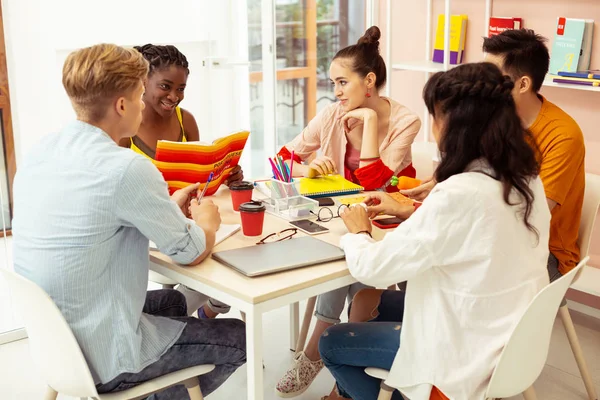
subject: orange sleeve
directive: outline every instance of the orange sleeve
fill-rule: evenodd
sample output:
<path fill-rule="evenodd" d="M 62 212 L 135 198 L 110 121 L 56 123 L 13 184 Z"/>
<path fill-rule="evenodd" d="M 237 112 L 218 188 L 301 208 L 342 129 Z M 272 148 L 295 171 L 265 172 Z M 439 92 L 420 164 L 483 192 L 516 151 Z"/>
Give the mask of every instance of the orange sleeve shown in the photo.
<path fill-rule="evenodd" d="M 584 167 L 585 149 L 582 136 L 563 134 L 555 136 L 554 143 L 550 144 L 545 152 L 542 156 L 542 160 L 540 172 L 540 177 L 544 185 L 546 197 L 554 201 L 560 205 L 564 204 L 565 199 L 569 192 L 579 170 Z"/>

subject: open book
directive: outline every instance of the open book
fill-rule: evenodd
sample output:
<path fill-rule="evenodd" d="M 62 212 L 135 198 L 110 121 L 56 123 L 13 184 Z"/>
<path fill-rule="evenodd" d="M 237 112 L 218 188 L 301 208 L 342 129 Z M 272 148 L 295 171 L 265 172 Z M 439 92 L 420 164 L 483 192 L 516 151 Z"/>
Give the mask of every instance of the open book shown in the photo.
<path fill-rule="evenodd" d="M 216 233 L 215 247 L 217 245 L 240 230 L 240 224 L 221 224 L 219 229 Z M 150 250 L 159 250 L 154 242 L 150 241 L 149 248 L 150 246 Z"/>
<path fill-rule="evenodd" d="M 169 187 L 170 193 L 187 186 L 199 182 L 205 185 L 211 172 L 215 173 L 205 194 L 207 196 L 214 194 L 222 183 L 228 178 L 232 169 L 238 164 L 249 135 L 249 131 L 239 131 L 215 140 L 212 144 L 204 144 L 200 142 L 176 142 L 161 140 L 157 142 L 156 154 L 154 163 L 162 174 Z M 205 186 L 201 185 L 199 191 Z"/>

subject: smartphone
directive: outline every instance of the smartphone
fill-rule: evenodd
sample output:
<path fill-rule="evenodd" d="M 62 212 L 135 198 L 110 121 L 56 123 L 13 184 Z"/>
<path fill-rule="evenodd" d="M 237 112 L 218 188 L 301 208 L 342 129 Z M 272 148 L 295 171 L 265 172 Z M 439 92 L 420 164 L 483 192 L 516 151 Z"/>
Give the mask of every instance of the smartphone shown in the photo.
<path fill-rule="evenodd" d="M 297 228 L 303 232 L 311 235 L 315 235 L 324 233 L 329 232 L 329 229 L 310 220 L 304 219 L 305 220 L 292 221 L 288 222 L 293 226 Z"/>
<path fill-rule="evenodd" d="M 372 220 L 372 224 L 376 226 L 381 229 L 388 229 L 395 228 L 401 224 L 404 220 L 400 218 L 394 217 L 390 217 L 388 218 L 384 218 Z"/>
<path fill-rule="evenodd" d="M 333 199 L 328 197 L 323 197 L 325 198 L 318 198 L 319 207 L 329 206 L 333 206 L 335 203 Z"/>

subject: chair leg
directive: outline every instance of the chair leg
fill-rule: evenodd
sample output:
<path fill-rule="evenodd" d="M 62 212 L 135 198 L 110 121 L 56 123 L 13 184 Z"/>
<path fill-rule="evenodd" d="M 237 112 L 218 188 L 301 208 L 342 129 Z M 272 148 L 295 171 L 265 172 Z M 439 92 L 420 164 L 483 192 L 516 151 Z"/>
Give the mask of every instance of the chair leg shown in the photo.
<path fill-rule="evenodd" d="M 590 400 L 598 400 L 598 398 L 593 380 L 590 375 L 588 367 L 583 355 L 583 354 L 567 305 L 559 307 L 559 314 L 563 323 L 570 345 L 574 355 Z"/>
<path fill-rule="evenodd" d="M 46 390 L 46 392 L 44 396 L 44 400 L 56 400 L 58 395 L 58 394 L 55 390 L 48 386 Z"/>
<path fill-rule="evenodd" d="M 391 400 L 393 395 L 394 389 L 382 382 L 380 387 L 380 391 L 377 400 Z"/>
<path fill-rule="evenodd" d="M 190 400 L 204 400 L 199 383 L 199 381 L 197 377 L 193 377 L 183 382 L 188 392 L 188 393 Z"/>
<path fill-rule="evenodd" d="M 315 307 L 316 301 L 316 297 L 312 297 L 308 299 L 303 320 L 298 339 L 296 346 L 296 353 L 303 351 L 305 346 L 306 340 L 312 317 Z"/>
<path fill-rule="evenodd" d="M 530 386 L 529 388 L 525 390 L 522 394 L 524 398 L 524 400 L 537 400 L 537 397 L 534 389 L 533 386 Z"/>

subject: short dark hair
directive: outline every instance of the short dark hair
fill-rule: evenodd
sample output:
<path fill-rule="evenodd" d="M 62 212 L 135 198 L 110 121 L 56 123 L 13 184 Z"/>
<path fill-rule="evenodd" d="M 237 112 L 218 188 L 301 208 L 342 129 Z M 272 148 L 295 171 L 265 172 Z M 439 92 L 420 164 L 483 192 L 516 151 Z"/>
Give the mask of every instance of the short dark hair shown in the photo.
<path fill-rule="evenodd" d="M 135 46 L 134 49 L 141 53 L 148 62 L 150 67 L 149 74 L 150 75 L 155 71 L 170 67 L 172 65 L 180 66 L 186 70 L 189 75 L 188 62 L 186 56 L 182 53 L 173 45 L 159 45 L 147 44 L 142 46 Z"/>
<path fill-rule="evenodd" d="M 549 62 L 550 58 L 548 49 L 545 43 L 547 39 L 530 29 L 521 29 L 517 30 L 507 30 L 497 35 L 488 38 L 484 38 L 483 47 L 483 52 L 504 57 L 503 68 L 515 81 L 522 76 L 529 76 L 532 80 L 533 89 L 536 93 L 540 90 L 549 68 Z"/>
<path fill-rule="evenodd" d="M 376 26 L 371 26 L 358 41 L 357 44 L 351 45 L 342 49 L 334 56 L 333 60 L 340 58 L 352 60 L 352 64 L 351 69 L 356 73 L 364 77 L 369 73 L 374 73 L 376 77 L 375 87 L 379 90 L 383 87 L 386 81 L 386 74 L 387 72 L 385 63 L 379 52 L 379 40 L 381 36 L 380 29 Z"/>
<path fill-rule="evenodd" d="M 525 226 L 539 237 L 539 233 L 529 220 L 533 208 L 534 194 L 528 183 L 539 174 L 538 159 L 531 135 L 522 127 L 511 92 L 515 85 L 509 76 L 503 75 L 498 67 L 491 63 L 473 63 L 461 65 L 446 72 L 439 72 L 433 75 L 426 84 L 423 91 L 423 98 L 430 114 L 435 118 L 444 121 L 439 148 L 443 156 L 435 172 L 436 182 L 442 182 L 457 174 L 463 173 L 472 162 L 478 160 L 485 160 L 492 169 L 494 176 L 503 184 L 503 196 L 505 203 L 512 206 L 520 204 Z M 521 196 L 522 202 L 510 202 L 509 197 L 513 189 Z"/>

